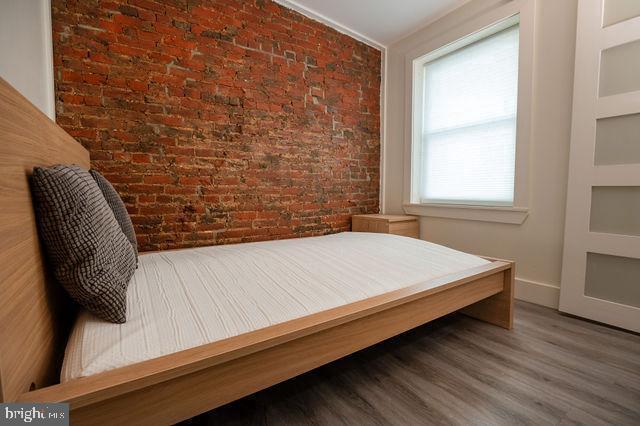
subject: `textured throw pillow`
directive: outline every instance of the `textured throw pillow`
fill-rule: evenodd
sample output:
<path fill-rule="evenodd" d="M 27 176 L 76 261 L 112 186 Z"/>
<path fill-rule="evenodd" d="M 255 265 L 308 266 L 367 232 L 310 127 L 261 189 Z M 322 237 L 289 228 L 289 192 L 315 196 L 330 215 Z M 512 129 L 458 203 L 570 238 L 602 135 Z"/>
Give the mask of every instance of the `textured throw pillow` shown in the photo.
<path fill-rule="evenodd" d="M 87 171 L 78 166 L 57 165 L 52 167 L 33 169 L 32 187 L 39 230 L 55 277 L 64 287 L 74 300 L 99 317 L 110 322 L 121 323 L 126 322 L 126 293 L 128 284 L 136 268 L 136 257 L 133 247 L 122 230 L 96 182 Z"/>
<path fill-rule="evenodd" d="M 92 169 L 89 172 L 96 182 L 113 213 L 123 232 L 132 245 L 137 256 L 138 252 L 137 247 L 137 242 L 133 225 L 124 203 L 115 189 L 108 180 L 97 171 Z"/>

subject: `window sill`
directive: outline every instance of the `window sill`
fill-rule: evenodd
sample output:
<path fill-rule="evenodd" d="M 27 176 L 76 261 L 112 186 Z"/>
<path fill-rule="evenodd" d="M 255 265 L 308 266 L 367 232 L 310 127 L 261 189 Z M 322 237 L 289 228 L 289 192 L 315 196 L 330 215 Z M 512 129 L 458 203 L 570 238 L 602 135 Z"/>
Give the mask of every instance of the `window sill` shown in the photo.
<path fill-rule="evenodd" d="M 403 204 L 405 213 L 415 215 L 429 217 L 435 217 L 468 220 L 513 224 L 520 225 L 525 221 L 528 215 L 528 208 L 512 207 L 481 206 L 442 204 L 413 204 Z"/>

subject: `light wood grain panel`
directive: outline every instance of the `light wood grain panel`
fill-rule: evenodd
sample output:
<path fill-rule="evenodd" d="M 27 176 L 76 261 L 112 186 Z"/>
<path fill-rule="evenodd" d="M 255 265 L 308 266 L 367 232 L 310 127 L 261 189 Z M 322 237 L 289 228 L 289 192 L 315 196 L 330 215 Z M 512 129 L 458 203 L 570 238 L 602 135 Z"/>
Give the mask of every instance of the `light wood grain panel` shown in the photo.
<path fill-rule="evenodd" d="M 366 232 L 383 233 L 419 238 L 419 223 L 417 217 L 405 215 L 393 215 L 372 214 L 368 215 L 356 215 L 352 216 L 352 231 L 357 232 Z"/>
<path fill-rule="evenodd" d="M 28 178 L 34 166 L 42 166 L 60 163 L 74 163 L 89 168 L 89 156 L 86 150 L 3 80 L 0 77 L 0 265 L 0 386 L 0 401 L 13 401 L 32 386 L 43 387 L 56 382 L 64 341 L 66 298 L 61 289 L 47 280 L 39 243 L 30 193 Z"/>
<path fill-rule="evenodd" d="M 411 221 L 417 220 L 417 216 L 405 215 L 398 215 L 376 214 L 365 214 L 361 215 L 353 215 L 351 219 L 364 219 L 368 221 L 380 221 L 390 223 L 400 222 Z"/>
<path fill-rule="evenodd" d="M 461 312 L 467 315 L 510 330 L 513 326 L 513 306 L 515 278 L 515 264 L 511 263 L 512 267 L 505 272 L 503 286 L 503 291 L 493 296 L 478 302 L 461 310 Z"/>
<path fill-rule="evenodd" d="M 417 220 L 414 221 L 406 222 L 389 223 L 388 233 L 396 235 L 400 235 L 415 238 L 419 238 L 419 224 Z"/>

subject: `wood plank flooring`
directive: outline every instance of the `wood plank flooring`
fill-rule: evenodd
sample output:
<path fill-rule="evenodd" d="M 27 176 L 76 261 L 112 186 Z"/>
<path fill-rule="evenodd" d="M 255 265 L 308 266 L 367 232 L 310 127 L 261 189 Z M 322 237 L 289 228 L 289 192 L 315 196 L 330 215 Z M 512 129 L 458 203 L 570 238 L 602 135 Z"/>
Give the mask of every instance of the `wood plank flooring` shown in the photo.
<path fill-rule="evenodd" d="M 458 314 L 453 314 L 313 371 L 185 422 L 189 425 L 367 425 L 419 425 L 423 424 L 498 425 L 532 424 L 539 425 L 579 424 L 594 425 L 640 425 L 640 336 L 559 314 L 555 310 L 517 301 L 514 330 L 507 331 Z"/>

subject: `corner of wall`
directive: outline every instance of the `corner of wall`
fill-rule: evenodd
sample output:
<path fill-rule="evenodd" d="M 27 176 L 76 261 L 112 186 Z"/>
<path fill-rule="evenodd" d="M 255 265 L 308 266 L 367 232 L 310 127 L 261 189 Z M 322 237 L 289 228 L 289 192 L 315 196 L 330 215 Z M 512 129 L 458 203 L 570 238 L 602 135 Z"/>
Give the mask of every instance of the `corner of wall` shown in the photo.
<path fill-rule="evenodd" d="M 387 125 L 386 121 L 387 113 L 387 80 L 388 72 L 387 68 L 388 62 L 387 52 L 388 48 L 384 46 L 381 50 L 381 73 L 380 96 L 380 173 L 379 192 L 380 196 L 379 201 L 379 208 L 381 214 L 386 212 L 385 184 L 386 168 L 386 155 Z"/>

